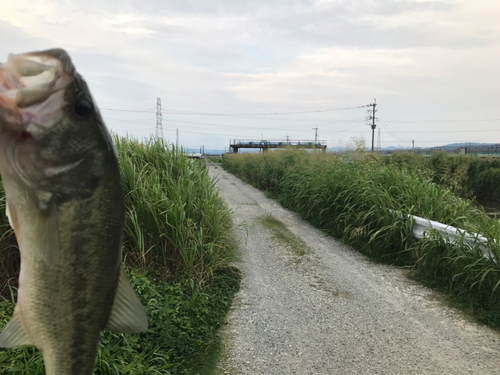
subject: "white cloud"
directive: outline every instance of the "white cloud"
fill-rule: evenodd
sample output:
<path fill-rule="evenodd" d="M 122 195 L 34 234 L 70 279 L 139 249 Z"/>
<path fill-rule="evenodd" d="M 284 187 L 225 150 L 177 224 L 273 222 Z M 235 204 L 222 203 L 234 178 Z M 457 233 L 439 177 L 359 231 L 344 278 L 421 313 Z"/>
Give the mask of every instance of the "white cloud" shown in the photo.
<path fill-rule="evenodd" d="M 154 102 L 160 96 L 167 111 L 254 113 L 333 108 L 367 104 L 377 96 L 380 119 L 419 119 L 438 120 L 499 118 L 496 102 L 499 95 L 500 73 L 497 68 L 500 62 L 500 4 L 489 0 L 438 1 L 346 0 L 288 0 L 240 2 L 230 1 L 207 2 L 191 0 L 169 2 L 159 1 L 88 1 L 84 6 L 78 1 L 48 0 L 41 1 L 18 0 L 3 3 L 0 15 L 0 59 L 10 52 L 21 52 L 59 46 L 67 49 L 103 108 L 151 108 L 151 113 L 109 115 L 104 112 L 113 128 L 132 131 L 141 136 L 154 128 Z M 356 112 L 330 112 L 294 117 L 287 122 L 267 117 L 165 116 L 165 129 L 171 140 L 175 138 L 174 128 L 222 134 L 210 136 L 211 143 L 227 144 L 228 137 L 253 133 L 259 138 L 258 128 L 264 128 L 269 137 L 282 137 L 284 132 L 291 132 L 292 137 L 306 136 L 311 124 L 331 122 L 322 131 L 334 140 L 338 137 L 349 140 L 349 133 L 336 134 L 336 129 L 353 127 L 355 136 L 364 130 L 364 109 Z M 477 129 L 478 123 L 424 122 L 418 127 L 425 130 L 450 129 L 449 134 L 400 133 L 402 137 L 448 143 L 463 138 L 494 140 L 491 133 L 452 133 L 457 129 Z M 407 124 L 391 123 L 392 134 L 413 129 Z M 204 143 L 203 133 L 189 133 L 190 143 Z M 482 127 L 496 127 L 496 122 L 479 123 Z M 382 139 L 392 139 L 388 132 Z"/>

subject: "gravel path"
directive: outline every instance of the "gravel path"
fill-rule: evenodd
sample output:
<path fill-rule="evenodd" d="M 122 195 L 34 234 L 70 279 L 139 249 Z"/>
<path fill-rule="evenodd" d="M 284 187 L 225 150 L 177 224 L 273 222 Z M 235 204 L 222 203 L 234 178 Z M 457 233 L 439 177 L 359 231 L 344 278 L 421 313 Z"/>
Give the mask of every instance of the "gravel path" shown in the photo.
<path fill-rule="evenodd" d="M 285 209 L 259 191 L 223 170 L 220 166 L 211 165 L 208 174 L 219 177 L 218 185 L 229 206 L 235 211 L 235 224 L 248 223 L 248 237 L 241 247 L 243 263 L 239 265 L 243 273 L 241 288 L 235 299 L 223 330 L 225 349 L 219 368 L 219 374 L 487 374 L 500 374 L 500 333 L 471 322 L 456 310 L 445 305 L 435 293 L 406 278 L 404 270 L 371 262 L 351 248 L 317 230 L 294 213 Z M 258 224 L 255 219 L 271 214 L 280 221 L 296 236 L 302 239 L 310 250 L 305 256 L 296 255 L 274 238 L 271 231 Z M 243 231 L 237 231 L 241 237 L 245 237 Z"/>

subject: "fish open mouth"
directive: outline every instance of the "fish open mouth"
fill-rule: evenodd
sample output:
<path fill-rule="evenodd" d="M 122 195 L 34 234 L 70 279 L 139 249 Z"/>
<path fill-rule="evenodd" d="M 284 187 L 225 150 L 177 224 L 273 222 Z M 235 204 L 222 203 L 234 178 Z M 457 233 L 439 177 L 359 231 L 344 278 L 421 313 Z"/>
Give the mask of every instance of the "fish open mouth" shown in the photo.
<path fill-rule="evenodd" d="M 64 89 L 74 76 L 74 69 L 68 55 L 63 50 L 48 50 L 50 51 L 13 55 L 9 55 L 7 62 L 0 65 L 0 117 L 3 123 L 18 130 L 25 129 L 31 125 L 48 126 L 56 120 L 63 104 Z M 52 118 L 52 121 L 45 121 Z"/>

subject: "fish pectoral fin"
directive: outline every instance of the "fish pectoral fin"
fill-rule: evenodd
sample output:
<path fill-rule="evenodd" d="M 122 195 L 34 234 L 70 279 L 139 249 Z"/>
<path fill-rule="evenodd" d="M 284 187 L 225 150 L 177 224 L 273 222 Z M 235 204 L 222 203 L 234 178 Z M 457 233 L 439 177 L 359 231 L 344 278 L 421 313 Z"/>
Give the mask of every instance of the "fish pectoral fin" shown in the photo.
<path fill-rule="evenodd" d="M 36 219 L 35 228 L 37 238 L 39 238 L 39 255 L 45 263 L 51 266 L 55 266 L 58 262 L 60 253 L 60 245 L 59 228 L 57 208 L 56 204 L 53 200 L 46 202 L 44 206 L 39 208 L 38 215 Z"/>
<path fill-rule="evenodd" d="M 28 334 L 22 325 L 17 312 L 14 312 L 14 315 L 2 331 L 0 335 L 0 347 L 7 348 L 13 348 L 18 346 L 27 345 L 34 345 Z"/>
<path fill-rule="evenodd" d="M 8 219 L 8 221 L 10 225 L 14 230 L 15 226 L 14 224 L 13 226 L 13 218 L 11 216 L 9 200 L 7 200 L 6 205 L 6 211 L 5 213 Z"/>
<path fill-rule="evenodd" d="M 17 214 L 17 211 L 14 205 L 8 198 L 6 201 L 6 215 L 8 219 L 10 225 L 13 229 L 18 243 L 18 246 L 21 247 L 22 245 L 22 238 L 19 230 L 19 226 Z"/>
<path fill-rule="evenodd" d="M 139 333 L 147 330 L 148 324 L 147 316 L 143 307 L 122 268 L 120 270 L 118 285 L 110 316 L 104 329 L 116 333 Z"/>

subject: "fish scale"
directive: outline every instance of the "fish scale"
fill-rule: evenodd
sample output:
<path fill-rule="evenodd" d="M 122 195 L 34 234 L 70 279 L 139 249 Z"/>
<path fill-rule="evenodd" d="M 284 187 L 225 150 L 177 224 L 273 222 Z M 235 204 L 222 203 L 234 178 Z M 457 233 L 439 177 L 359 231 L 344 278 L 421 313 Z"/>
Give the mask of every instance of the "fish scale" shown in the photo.
<path fill-rule="evenodd" d="M 100 333 L 105 329 L 119 333 L 135 333 L 147 330 L 147 319 L 144 309 L 121 268 L 121 247 L 125 211 L 118 162 L 111 138 L 95 105 L 85 82 L 76 72 L 67 53 L 61 49 L 12 56 L 0 68 L 0 165 L 7 201 L 7 215 L 16 235 L 21 253 L 21 264 L 17 302 L 12 319 L 0 334 L 0 347 L 13 347 L 23 345 L 34 345 L 42 352 L 47 375 L 90 375 L 93 371 Z M 23 73 L 31 78 L 23 80 Z"/>

